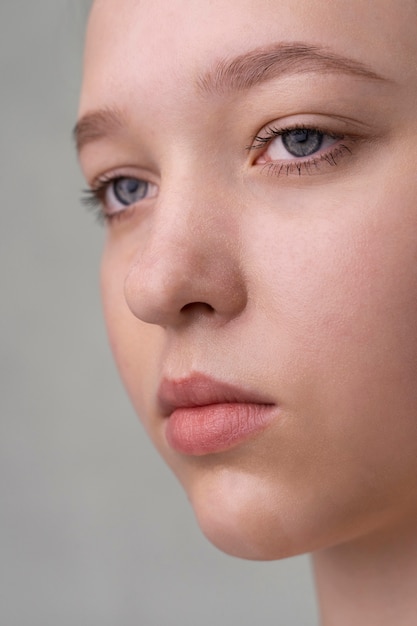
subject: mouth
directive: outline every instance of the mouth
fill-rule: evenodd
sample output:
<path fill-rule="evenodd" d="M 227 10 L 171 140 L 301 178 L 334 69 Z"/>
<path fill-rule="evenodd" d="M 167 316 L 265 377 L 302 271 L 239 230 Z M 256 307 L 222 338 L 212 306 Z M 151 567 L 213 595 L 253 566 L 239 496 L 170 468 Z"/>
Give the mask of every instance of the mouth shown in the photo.
<path fill-rule="evenodd" d="M 278 406 L 269 399 L 254 392 L 222 382 L 201 374 L 195 374 L 189 377 L 175 380 L 165 379 L 161 383 L 158 394 L 158 400 L 160 412 L 166 420 L 165 427 L 165 435 L 168 445 L 177 452 L 187 455 L 198 456 L 226 451 L 264 431 L 276 414 Z"/>

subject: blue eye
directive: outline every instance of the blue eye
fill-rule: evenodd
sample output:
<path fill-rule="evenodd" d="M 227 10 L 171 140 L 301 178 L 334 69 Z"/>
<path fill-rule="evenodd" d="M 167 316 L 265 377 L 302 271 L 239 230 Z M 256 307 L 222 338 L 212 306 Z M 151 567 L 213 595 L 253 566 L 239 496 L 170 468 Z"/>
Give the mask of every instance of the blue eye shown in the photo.
<path fill-rule="evenodd" d="M 256 160 L 256 164 L 263 164 L 274 163 L 279 164 L 279 171 L 285 170 L 289 175 L 293 170 L 299 177 L 303 166 L 310 174 L 309 164 L 314 162 L 317 166 L 318 161 L 313 160 L 319 158 L 332 159 L 332 150 L 338 149 L 338 157 L 342 149 L 348 149 L 343 145 L 337 146 L 344 137 L 312 127 L 306 126 L 304 127 L 282 128 L 267 127 L 255 138 L 256 143 L 252 146 L 257 149 L 265 148 L 260 157 Z"/>
<path fill-rule="evenodd" d="M 148 196 L 149 188 L 149 182 L 133 178 L 121 177 L 114 180 L 109 188 L 113 193 L 114 199 L 124 206 L 129 206 L 138 202 Z"/>
<path fill-rule="evenodd" d="M 324 134 L 319 131 L 313 129 L 309 129 L 293 129 L 282 133 L 281 138 L 283 144 L 286 149 L 292 156 L 299 157 L 305 157 L 310 156 L 321 149 L 323 142 Z"/>
<path fill-rule="evenodd" d="M 157 197 L 158 192 L 158 185 L 144 179 L 126 176 L 120 176 L 112 177 L 103 176 L 92 188 L 86 191 L 87 196 L 84 201 L 87 206 L 95 209 L 98 208 L 98 217 L 109 222 L 114 218 L 121 218 L 127 216 L 130 212 L 126 209 L 137 208 L 134 206 L 151 198 Z"/>

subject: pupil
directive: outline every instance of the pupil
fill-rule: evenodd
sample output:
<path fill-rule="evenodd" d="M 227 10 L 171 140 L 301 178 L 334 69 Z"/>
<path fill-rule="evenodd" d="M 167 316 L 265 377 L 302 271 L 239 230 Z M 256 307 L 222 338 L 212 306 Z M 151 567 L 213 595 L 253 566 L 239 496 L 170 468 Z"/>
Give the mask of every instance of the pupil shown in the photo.
<path fill-rule="evenodd" d="M 298 157 L 304 157 L 312 155 L 320 149 L 323 141 L 323 133 L 312 129 L 295 129 L 282 134 L 282 141 L 285 147 L 291 155 Z"/>
<path fill-rule="evenodd" d="M 114 193 L 118 201 L 122 204 L 127 206 L 134 203 L 143 198 L 146 194 L 146 189 L 147 183 L 133 178 L 120 178 L 114 182 Z"/>

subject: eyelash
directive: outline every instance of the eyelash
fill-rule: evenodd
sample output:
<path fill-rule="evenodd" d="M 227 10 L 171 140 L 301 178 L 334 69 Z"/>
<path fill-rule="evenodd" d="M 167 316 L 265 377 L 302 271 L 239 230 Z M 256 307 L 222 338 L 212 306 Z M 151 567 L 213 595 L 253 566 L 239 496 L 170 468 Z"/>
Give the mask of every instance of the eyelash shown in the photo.
<path fill-rule="evenodd" d="M 117 180 L 124 177 L 120 176 L 104 175 L 98 179 L 91 188 L 83 190 L 81 202 L 89 210 L 94 212 L 97 220 L 101 224 L 109 223 L 113 221 L 119 220 L 127 216 L 126 214 L 130 213 L 132 207 L 127 206 L 126 209 L 113 213 L 106 213 L 103 207 L 104 205 L 104 198 L 109 186 Z"/>
<path fill-rule="evenodd" d="M 332 167 L 336 166 L 338 161 L 345 153 L 352 154 L 352 150 L 344 143 L 338 143 L 317 156 L 303 157 L 290 159 L 283 161 L 273 161 L 263 164 L 262 169 L 267 175 L 276 176 L 297 174 L 301 177 L 303 169 L 306 174 L 311 175 L 311 168 L 319 168 L 321 164 L 325 162 Z M 90 210 L 95 212 L 97 220 L 102 224 L 120 220 L 126 218 L 134 209 L 134 205 L 128 206 L 124 209 L 113 213 L 106 213 L 103 208 L 105 195 L 109 187 L 117 180 L 125 177 L 118 175 L 104 175 L 90 188 L 83 191 L 82 203 Z M 327 131 L 314 125 L 296 124 L 283 128 L 267 127 L 262 131 L 266 134 L 255 136 L 253 143 L 247 147 L 247 151 L 260 150 L 266 147 L 276 138 L 295 130 L 304 130 L 315 131 L 325 136 L 343 141 L 346 136 Z M 354 137 L 350 136 L 349 140 L 354 141 Z"/>
<path fill-rule="evenodd" d="M 345 153 L 352 154 L 352 150 L 344 143 L 338 143 L 321 153 L 305 157 L 296 157 L 283 161 L 273 161 L 263 164 L 262 169 L 268 175 L 280 176 L 283 175 L 289 176 L 293 174 L 300 176 L 304 173 L 310 175 L 312 167 L 318 169 L 322 163 L 326 163 L 332 167 L 336 166 L 338 161 Z M 302 130 L 315 131 L 327 137 L 337 140 L 342 141 L 346 138 L 344 135 L 325 130 L 312 124 L 295 124 L 290 126 L 282 128 L 276 128 L 272 126 L 266 127 L 263 131 L 264 135 L 259 134 L 255 138 L 253 143 L 247 147 L 247 151 L 259 150 L 268 146 L 276 137 L 281 137 L 290 132 L 296 130 Z M 350 136 L 349 141 L 354 141 L 356 137 Z"/>

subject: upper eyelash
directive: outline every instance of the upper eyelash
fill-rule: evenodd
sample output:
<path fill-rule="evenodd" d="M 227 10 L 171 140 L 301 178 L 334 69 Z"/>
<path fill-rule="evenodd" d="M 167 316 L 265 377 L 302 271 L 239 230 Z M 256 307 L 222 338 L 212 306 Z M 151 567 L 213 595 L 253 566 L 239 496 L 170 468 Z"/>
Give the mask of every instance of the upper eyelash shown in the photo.
<path fill-rule="evenodd" d="M 104 208 L 104 197 L 107 190 L 110 185 L 119 179 L 124 178 L 126 176 L 105 174 L 97 179 L 90 187 L 82 191 L 81 203 L 89 210 L 93 211 L 98 221 L 102 224 L 125 217 L 131 208 L 128 206 L 123 211 L 119 211 L 112 213 L 107 213 Z"/>
<path fill-rule="evenodd" d="M 90 188 L 83 190 L 84 196 L 82 200 L 85 205 L 89 206 L 96 206 L 101 200 L 103 194 L 107 188 L 112 182 L 118 178 L 117 176 L 108 176 L 104 175 L 96 180 L 91 186 Z"/>
<path fill-rule="evenodd" d="M 343 140 L 345 135 L 332 132 L 312 125 L 300 124 L 295 124 L 291 126 L 283 128 L 276 128 L 272 126 L 269 126 L 264 129 L 265 135 L 256 135 L 254 138 L 253 143 L 247 146 L 247 150 L 259 149 L 270 143 L 275 138 L 283 135 L 294 130 L 312 130 L 335 139 Z"/>
<path fill-rule="evenodd" d="M 100 201 L 98 196 L 98 192 L 94 189 L 83 189 L 82 192 L 81 202 L 88 208 L 93 208 L 97 206 L 97 205 Z"/>
<path fill-rule="evenodd" d="M 102 207 L 104 193 L 110 184 L 119 177 L 103 176 L 96 181 L 91 187 L 83 190 L 82 193 L 81 203 L 89 210 L 94 211 L 99 222 L 102 223 L 112 220 L 119 215 L 118 213 L 112 214 L 106 214 Z"/>

